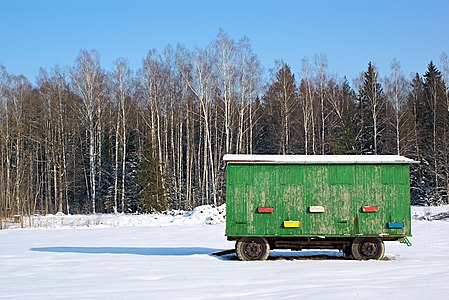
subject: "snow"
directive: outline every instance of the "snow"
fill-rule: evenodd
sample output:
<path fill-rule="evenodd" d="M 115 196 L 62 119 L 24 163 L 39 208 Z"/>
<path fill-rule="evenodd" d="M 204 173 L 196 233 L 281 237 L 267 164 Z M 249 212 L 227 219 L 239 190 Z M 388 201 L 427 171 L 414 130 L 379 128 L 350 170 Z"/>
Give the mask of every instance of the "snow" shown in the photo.
<path fill-rule="evenodd" d="M 239 262 L 233 254 L 222 257 L 211 255 L 215 251 L 234 248 L 234 243 L 227 241 L 224 235 L 225 223 L 206 225 L 214 215 L 222 215 L 219 208 L 203 207 L 191 212 L 173 213 L 149 222 L 142 220 L 144 216 L 119 215 L 110 218 L 115 221 L 105 222 L 110 219 L 102 215 L 103 224 L 89 226 L 83 225 L 56 225 L 52 228 L 32 228 L 0 230 L 0 299 L 194 299 L 387 299 L 446 299 L 449 292 L 449 222 L 433 218 L 449 211 L 449 206 L 438 208 L 412 208 L 412 248 L 396 242 L 386 242 L 386 259 L 379 261 L 358 261 L 344 259 L 338 251 L 306 251 L 300 252 L 272 251 L 269 261 Z"/>
<path fill-rule="evenodd" d="M 24 217 L 23 222 L 18 223 L 12 220 L 3 223 L 3 228 L 17 228 L 22 227 L 45 228 L 80 227 L 113 227 L 136 226 L 167 226 L 189 224 L 209 224 L 207 225 L 222 223 L 225 221 L 225 205 L 214 207 L 210 205 L 204 205 L 195 208 L 191 211 L 173 210 L 163 214 L 162 213 L 138 215 L 118 214 L 71 215 L 67 215 L 60 213 L 53 215 Z"/>
<path fill-rule="evenodd" d="M 404 156 L 392 155 L 244 155 L 226 154 L 223 158 L 224 161 L 236 163 L 252 162 L 263 163 L 284 163 L 307 164 L 315 164 L 319 163 L 330 164 L 355 164 L 359 163 L 372 164 L 390 163 L 401 164 L 417 163 L 417 162 Z"/>

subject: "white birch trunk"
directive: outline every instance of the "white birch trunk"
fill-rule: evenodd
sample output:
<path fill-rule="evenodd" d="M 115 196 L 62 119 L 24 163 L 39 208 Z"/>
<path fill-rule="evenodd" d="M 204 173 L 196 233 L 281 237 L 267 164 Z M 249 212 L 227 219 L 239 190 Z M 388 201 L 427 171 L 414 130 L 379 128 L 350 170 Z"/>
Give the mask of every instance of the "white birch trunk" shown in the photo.
<path fill-rule="evenodd" d="M 117 116 L 116 124 L 115 137 L 115 159 L 114 180 L 114 197 L 113 210 L 114 214 L 118 214 L 118 208 L 117 210 L 118 204 L 118 175 L 119 169 L 118 171 L 119 165 L 119 146 L 120 148 L 119 142 L 120 122 L 120 113 L 118 113 Z"/>

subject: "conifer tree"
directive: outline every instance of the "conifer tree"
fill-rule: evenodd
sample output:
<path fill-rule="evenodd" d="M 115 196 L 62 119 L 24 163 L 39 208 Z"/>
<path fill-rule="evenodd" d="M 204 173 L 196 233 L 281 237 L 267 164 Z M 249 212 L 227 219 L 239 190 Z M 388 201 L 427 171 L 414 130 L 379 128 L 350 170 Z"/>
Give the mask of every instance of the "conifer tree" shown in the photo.
<path fill-rule="evenodd" d="M 164 189 L 162 181 L 162 175 L 159 168 L 159 162 L 157 157 L 154 153 L 151 142 L 148 142 L 147 149 L 144 154 L 140 159 L 140 167 L 137 172 L 137 182 L 141 187 L 139 194 L 139 204 L 141 212 L 153 212 L 157 211 L 160 212 L 168 209 L 168 203 L 165 190 Z"/>
<path fill-rule="evenodd" d="M 103 139 L 103 144 L 101 148 L 102 152 L 102 166 L 100 171 L 102 174 L 102 181 L 99 183 L 97 192 L 98 206 L 102 209 L 98 212 L 113 212 L 113 194 L 111 196 L 111 187 L 113 192 L 113 186 L 114 188 L 113 179 L 113 170 L 114 168 L 112 150 L 110 137 L 105 136 Z"/>
<path fill-rule="evenodd" d="M 386 104 L 383 93 L 382 87 L 378 80 L 378 75 L 374 66 L 369 62 L 367 71 L 363 75 L 363 82 L 359 90 L 358 101 L 359 99 L 358 112 L 358 126 L 359 132 L 358 136 L 359 150 L 360 154 L 383 154 L 381 140 L 382 135 L 385 128 Z"/>
<path fill-rule="evenodd" d="M 355 154 L 357 150 L 356 139 L 356 99 L 356 95 L 350 86 L 348 81 L 345 76 L 341 84 L 337 84 L 331 81 L 328 87 L 328 95 L 331 113 L 329 119 L 330 126 L 328 134 L 328 141 L 331 154 Z"/>
<path fill-rule="evenodd" d="M 408 154 L 416 160 L 421 161 L 427 141 L 429 137 L 424 134 L 427 120 L 424 116 L 425 110 L 423 109 L 426 104 L 424 100 L 424 92 L 423 81 L 420 75 L 417 72 L 411 82 L 411 89 L 408 97 L 407 108 L 412 115 L 412 121 L 410 130 L 412 133 L 413 146 L 411 152 Z M 424 163 L 425 164 L 412 164 L 410 176 L 411 184 L 411 204 L 418 205 L 423 205 L 428 204 L 425 197 L 427 188 L 424 180 L 427 176 L 426 171 L 428 164 Z"/>
<path fill-rule="evenodd" d="M 275 76 L 275 80 L 270 86 L 264 96 L 265 108 L 265 114 L 263 122 L 264 126 L 262 130 L 265 147 L 267 152 L 285 154 L 291 154 L 295 152 L 295 140 L 297 140 L 295 133 L 298 131 L 296 126 L 298 125 L 296 118 L 297 114 L 297 93 L 296 82 L 289 66 L 282 62 L 280 67 Z M 269 143 L 273 143 L 272 147 L 267 147 Z"/>
<path fill-rule="evenodd" d="M 423 89 L 424 87 L 424 101 L 422 109 L 424 113 L 423 116 L 424 120 L 421 120 L 424 133 L 427 138 L 428 143 L 425 144 L 427 155 L 423 158 L 432 166 L 430 171 L 432 175 L 431 181 L 434 188 L 432 194 L 428 196 L 434 204 L 441 204 L 447 202 L 448 177 L 448 134 L 449 130 L 448 125 L 448 105 L 446 101 L 446 88 L 441 73 L 431 61 L 424 76 Z"/>
<path fill-rule="evenodd" d="M 130 213 L 140 212 L 141 210 L 139 198 L 139 194 L 142 190 L 142 186 L 139 182 L 139 168 L 141 167 L 139 163 L 138 150 L 138 134 L 136 130 L 132 130 L 129 134 L 128 143 L 127 141 L 126 150 L 125 169 L 124 171 L 125 175 L 124 179 L 126 183 L 121 186 L 124 186 L 124 197 L 125 199 L 122 204 L 125 207 L 121 210 Z M 154 178 L 149 178 L 150 181 L 161 180 L 160 177 L 158 179 Z M 159 167 L 156 168 L 159 170 Z"/>

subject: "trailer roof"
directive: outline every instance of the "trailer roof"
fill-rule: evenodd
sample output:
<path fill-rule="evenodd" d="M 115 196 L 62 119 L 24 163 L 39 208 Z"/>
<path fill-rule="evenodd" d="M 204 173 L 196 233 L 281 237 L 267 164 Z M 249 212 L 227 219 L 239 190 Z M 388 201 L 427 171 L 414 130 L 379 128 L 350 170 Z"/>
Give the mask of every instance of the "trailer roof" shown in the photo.
<path fill-rule="evenodd" d="M 223 160 L 229 163 L 281 163 L 304 164 L 403 164 L 418 163 L 418 162 L 403 156 L 395 155 L 255 155 L 233 154 L 225 154 Z"/>

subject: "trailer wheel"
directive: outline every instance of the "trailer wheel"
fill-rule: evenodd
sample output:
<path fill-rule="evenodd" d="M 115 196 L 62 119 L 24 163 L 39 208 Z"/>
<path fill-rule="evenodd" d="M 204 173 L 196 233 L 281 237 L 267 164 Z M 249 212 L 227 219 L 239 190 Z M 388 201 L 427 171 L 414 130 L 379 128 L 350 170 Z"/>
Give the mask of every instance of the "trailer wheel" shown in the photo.
<path fill-rule="evenodd" d="M 357 237 L 353 242 L 351 247 L 351 251 L 354 258 L 358 260 L 365 260 L 374 259 L 379 260 L 384 256 L 385 248 L 383 241 L 379 238 L 373 237 L 369 237 L 365 238 Z"/>
<path fill-rule="evenodd" d="M 268 257 L 270 252 L 270 248 L 269 244 L 265 238 L 255 237 L 241 237 L 236 243 L 236 252 L 239 259 L 243 261 L 260 260 L 266 260 Z"/>

